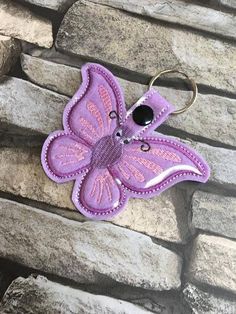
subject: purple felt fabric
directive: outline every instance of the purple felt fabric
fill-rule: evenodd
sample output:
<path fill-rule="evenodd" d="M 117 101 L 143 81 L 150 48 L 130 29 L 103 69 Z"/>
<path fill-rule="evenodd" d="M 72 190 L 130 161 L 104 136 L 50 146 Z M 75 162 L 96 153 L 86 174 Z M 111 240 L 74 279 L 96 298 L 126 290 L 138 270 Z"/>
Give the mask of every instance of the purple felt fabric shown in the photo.
<path fill-rule="evenodd" d="M 49 135 L 43 146 L 41 158 L 44 170 L 50 179 L 58 183 L 75 180 L 72 196 L 72 200 L 76 207 L 81 213 L 90 218 L 100 220 L 110 219 L 121 211 L 130 197 L 147 198 L 159 194 L 164 190 L 181 181 L 188 180 L 206 182 L 210 172 L 208 166 L 201 156 L 191 149 L 181 143 L 166 136 L 161 135 L 152 131 L 166 120 L 169 114 L 174 110 L 173 106 L 153 89 L 144 94 L 130 110 L 126 112 L 123 94 L 115 77 L 101 65 L 89 63 L 81 68 L 83 82 L 81 86 L 64 110 L 63 119 L 64 130 L 54 132 Z M 152 108 L 154 115 L 152 123 L 145 127 L 135 124 L 132 117 L 133 110 L 139 105 L 147 105 Z M 143 144 L 140 140 L 148 144 L 151 150 L 144 152 L 141 148 Z"/>

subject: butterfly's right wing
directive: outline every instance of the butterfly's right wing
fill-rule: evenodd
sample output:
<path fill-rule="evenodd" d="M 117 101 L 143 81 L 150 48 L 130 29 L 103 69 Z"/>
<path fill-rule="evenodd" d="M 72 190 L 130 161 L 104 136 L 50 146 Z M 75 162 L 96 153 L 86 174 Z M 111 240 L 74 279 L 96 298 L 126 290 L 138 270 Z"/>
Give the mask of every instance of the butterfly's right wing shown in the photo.
<path fill-rule="evenodd" d="M 180 142 L 169 137 L 158 134 L 158 136 L 155 135 L 145 138 L 145 142 L 150 145 L 150 150 L 146 152 L 141 150 L 142 144 L 139 140 L 135 140 L 131 143 L 124 146 L 124 152 L 121 159 L 110 169 L 113 176 L 120 185 L 124 187 L 129 194 L 134 197 L 150 197 L 158 194 L 177 183 L 186 180 L 202 182 L 206 182 L 209 176 L 210 171 L 208 166 L 201 156 L 196 152 Z"/>

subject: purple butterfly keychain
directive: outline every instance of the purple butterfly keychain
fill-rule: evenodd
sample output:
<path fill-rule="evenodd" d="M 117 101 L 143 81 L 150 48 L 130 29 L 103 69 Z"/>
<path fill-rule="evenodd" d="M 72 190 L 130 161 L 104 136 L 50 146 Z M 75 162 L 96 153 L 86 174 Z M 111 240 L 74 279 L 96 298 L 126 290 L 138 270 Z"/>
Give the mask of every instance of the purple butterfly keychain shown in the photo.
<path fill-rule="evenodd" d="M 72 196 L 72 200 L 78 210 L 84 215 L 90 218 L 100 220 L 110 219 L 122 210 L 130 197 L 141 198 L 148 198 L 158 194 L 177 183 L 186 180 L 206 182 L 209 176 L 209 167 L 200 155 L 182 143 L 167 136 L 162 135 L 153 131 L 165 121 L 170 114 L 174 112 L 174 107 L 155 90 L 151 87 L 130 109 L 126 111 L 123 93 L 115 77 L 105 68 L 98 64 L 88 63 L 83 66 L 81 71 L 83 81 L 79 89 L 64 109 L 63 124 L 64 130 L 56 131 L 49 135 L 43 146 L 41 158 L 44 170 L 50 179 L 58 183 L 63 183 L 71 180 L 75 180 Z"/>

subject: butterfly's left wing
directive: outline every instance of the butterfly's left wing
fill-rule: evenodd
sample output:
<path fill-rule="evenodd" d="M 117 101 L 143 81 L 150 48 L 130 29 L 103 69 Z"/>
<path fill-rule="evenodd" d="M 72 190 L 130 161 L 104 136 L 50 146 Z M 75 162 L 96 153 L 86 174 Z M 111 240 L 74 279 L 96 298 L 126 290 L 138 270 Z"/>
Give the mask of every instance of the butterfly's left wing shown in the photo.
<path fill-rule="evenodd" d="M 121 122 L 126 113 L 123 96 L 122 92 L 116 79 L 111 72 L 100 65 L 92 63 L 88 63 L 81 68 L 82 79 L 82 83 L 80 87 L 66 107 L 63 114 L 63 122 L 64 130 L 54 132 L 50 134 L 44 144 L 41 156 L 43 168 L 48 176 L 54 181 L 60 183 L 75 179 L 82 173 L 88 169 L 92 158 L 92 149 L 95 143 L 99 141 L 104 136 L 112 134 L 118 123 L 118 119 L 111 119 L 109 115 L 112 110 L 116 112 Z"/>
<path fill-rule="evenodd" d="M 92 63 L 88 63 L 81 68 L 82 79 L 82 83 L 79 89 L 65 108 L 63 116 L 63 125 L 66 132 L 74 135 L 80 138 L 89 145 L 92 146 L 102 138 L 107 135 L 111 135 L 114 130 L 117 126 L 117 119 L 111 119 L 110 112 L 115 111 L 121 122 L 126 115 L 126 112 L 123 94 L 117 81 L 110 71 L 98 64 Z"/>
<path fill-rule="evenodd" d="M 185 180 L 189 180 L 201 182 L 206 182 L 209 176 L 209 168 L 200 155 L 180 142 L 165 136 L 159 135 L 157 136 L 151 136 L 144 139 L 150 146 L 150 150 L 146 152 L 142 151 L 141 148 L 142 143 L 138 140 L 134 140 L 131 144 L 124 145 L 124 153 L 121 160 L 109 170 L 116 179 L 126 190 L 132 197 L 150 197 L 158 194 L 177 183 Z"/>

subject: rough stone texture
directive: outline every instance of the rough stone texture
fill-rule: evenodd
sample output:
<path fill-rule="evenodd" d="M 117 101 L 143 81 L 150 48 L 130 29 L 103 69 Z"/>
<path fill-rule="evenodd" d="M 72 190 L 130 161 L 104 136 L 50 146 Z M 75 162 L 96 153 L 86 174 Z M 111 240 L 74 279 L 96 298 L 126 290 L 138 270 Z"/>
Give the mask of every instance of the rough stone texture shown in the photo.
<path fill-rule="evenodd" d="M 81 75 L 80 70 L 73 67 L 70 67 L 65 65 L 52 62 L 30 56 L 31 55 L 21 54 L 21 63 L 22 69 L 31 81 L 39 85 L 60 93 L 65 95 L 72 96 L 78 88 L 81 83 Z"/>
<path fill-rule="evenodd" d="M 196 4 L 190 2 L 171 0 L 158 0 L 160 1 L 153 0 L 91 0 L 94 2 L 107 5 L 134 13 L 136 13 L 154 18 L 158 20 L 161 20 L 187 26 L 227 37 L 235 39 L 236 35 L 235 31 L 236 27 L 236 16 L 228 14 L 206 7 L 202 7 Z"/>
<path fill-rule="evenodd" d="M 150 291 L 138 288 L 114 286 L 115 287 L 109 288 L 109 295 L 116 298 L 128 301 L 141 306 L 146 309 L 153 313 L 160 314 L 192 314 L 192 312 L 189 307 L 189 306 L 185 304 L 182 299 L 182 295 L 178 293 L 167 291 L 169 292 L 164 292 Z M 100 288 L 98 287 L 93 293 L 99 293 Z"/>
<path fill-rule="evenodd" d="M 186 207 L 186 198 L 185 194 L 175 188 L 172 188 L 161 195 L 147 200 L 139 199 L 130 199 L 128 204 L 124 212 L 120 214 L 112 220 L 113 223 L 130 229 L 135 230 L 166 241 L 181 243 L 185 243 L 189 236 L 188 223 L 188 210 Z"/>
<path fill-rule="evenodd" d="M 199 94 L 195 104 L 187 113 L 169 118 L 166 123 L 173 128 L 179 130 L 226 144 L 236 146 L 236 100 L 214 95 L 207 95 Z M 66 95 L 72 96 L 78 88 L 81 83 L 80 69 L 55 63 L 28 55 L 22 54 L 21 59 L 22 69 L 31 81 L 39 85 Z M 126 103 L 128 107 L 137 101 L 147 90 L 147 86 L 137 83 L 118 78 L 119 82 L 123 89 L 125 96 Z M 174 105 L 179 108 L 189 99 L 190 93 L 172 88 L 158 87 L 158 91 L 170 101 Z"/>
<path fill-rule="evenodd" d="M 39 87 L 26 81 L 16 78 L 3 77 L 0 82 L 0 114 L 1 130 L 22 128 L 32 132 L 39 132 L 44 134 L 48 134 L 53 130 L 60 129 L 63 109 L 68 101 L 67 97 L 58 94 Z"/>
<path fill-rule="evenodd" d="M 44 272 L 51 273 L 81 283 L 110 283 L 115 281 L 121 283 L 152 290 L 165 290 L 176 289 L 180 288 L 181 259 L 177 254 L 159 245 L 153 243 L 149 237 L 126 229 L 114 226 L 108 223 L 99 223 L 90 221 L 82 223 L 77 222 L 18 203 L 2 199 L 0 203 L 0 256 Z"/>
<path fill-rule="evenodd" d="M 191 284 L 187 284 L 183 291 L 184 297 L 187 303 L 192 307 L 193 313 L 200 314 L 235 314 L 236 302 L 235 298 L 230 297 L 223 294 L 224 293 L 219 294 L 215 294 L 212 292 L 204 291 L 195 286 Z"/>
<path fill-rule="evenodd" d="M 5 36 L 0 35 L 0 77 L 5 74 L 8 73 L 11 68 L 15 63 L 19 55 L 21 50 L 19 42 L 11 37 Z"/>
<path fill-rule="evenodd" d="M 36 278 L 30 277 L 26 279 L 21 277 L 17 278 L 9 287 L 0 305 L 1 313 L 25 313 L 23 314 L 32 313 L 47 313 L 54 314 L 58 313 L 63 314 L 76 314 L 80 313 L 89 314 L 128 314 L 132 313 L 139 314 L 152 313 L 139 307 L 127 302 L 100 295 L 96 295 L 56 283 L 48 280 L 44 276 L 39 276 Z"/>
<path fill-rule="evenodd" d="M 58 92 L 69 96 L 73 96 L 76 91 L 81 83 L 81 72 L 79 68 L 64 65 L 56 63 L 32 56 L 25 54 L 21 54 L 21 63 L 22 69 L 31 81 L 41 86 Z M 132 82 L 119 78 L 117 78 L 123 89 L 127 106 L 129 107 L 133 104 L 146 92 L 148 87 L 144 85 L 138 83 Z"/>
<path fill-rule="evenodd" d="M 186 113 L 175 116 L 171 116 L 167 121 L 166 124 L 174 129 L 179 130 L 198 136 L 235 147 L 236 145 L 236 100 L 209 94 L 198 94 L 196 102 Z M 189 92 L 177 91 L 173 94 L 171 89 L 162 87 L 163 88 L 158 88 L 163 96 L 167 94 L 167 99 L 170 99 L 174 105 L 179 108 L 185 104 L 187 99 L 189 99 Z M 168 94 L 172 93 L 172 100 L 168 95 Z"/>
<path fill-rule="evenodd" d="M 193 196 L 192 203 L 192 210 L 193 214 L 192 219 L 192 223 L 194 227 L 202 230 L 211 232 L 219 234 L 227 237 L 236 238 L 236 198 L 212 194 L 200 191 L 196 191 Z"/>
<path fill-rule="evenodd" d="M 198 152 L 202 154 L 202 155 L 208 163 L 211 169 L 211 173 L 209 181 L 214 184 L 229 189 L 236 189 L 236 168 L 235 164 L 236 156 L 236 151 L 217 147 L 213 147 L 206 144 L 201 143 L 197 143 L 191 142 L 190 145 L 195 148 Z"/>
<path fill-rule="evenodd" d="M 0 183 L 1 187 L 0 186 L 1 191 L 46 203 L 64 208 L 74 208 L 70 198 L 72 186 L 71 182 L 61 185 L 62 184 L 57 184 L 47 178 L 43 171 L 40 161 L 40 151 L 36 149 L 26 150 L 19 148 L 1 148 L 0 153 L 0 161 L 1 165 L 0 169 L 1 175 Z"/>
<path fill-rule="evenodd" d="M 219 4 L 229 8 L 232 9 L 236 9 L 236 1 L 234 0 L 217 0 Z M 214 0 L 211 2 L 216 1 Z"/>
<path fill-rule="evenodd" d="M 75 209 L 70 199 L 73 183 L 71 182 L 64 184 L 57 184 L 47 178 L 42 169 L 40 161 L 40 152 L 36 150 L 27 151 L 22 149 L 8 148 L 2 148 L 0 151 L 0 190 L 9 193 L 38 201 L 62 208 Z M 124 212 L 120 214 L 112 221 L 115 225 L 125 226 L 133 230 L 145 233 L 151 236 L 172 242 L 185 243 L 189 234 L 187 217 L 188 215 L 185 202 L 185 194 L 179 190 L 174 188 L 165 192 L 160 196 L 148 200 L 134 199 L 130 200 Z M 78 212 L 76 219 L 82 219 L 82 217 Z M 67 214 L 70 218 L 70 213 Z"/>
<path fill-rule="evenodd" d="M 236 65 L 236 47 L 226 42 L 201 35 L 197 33 L 168 27 L 161 24 L 151 22 L 115 9 L 93 3 L 82 1 L 78 1 L 69 9 L 62 23 L 58 33 L 56 44 L 59 49 L 66 52 L 86 57 L 93 58 L 146 75 L 155 75 L 157 71 L 170 68 L 178 68 L 185 71 L 199 83 L 219 89 L 235 93 L 236 75 L 234 69 Z M 222 54 L 225 61 L 222 65 Z"/>
<path fill-rule="evenodd" d="M 232 293 L 236 293 L 236 242 L 225 238 L 208 235 L 199 235 L 194 241 L 191 257 L 188 270 L 188 278 L 191 282 L 203 284 L 224 289 Z"/>
<path fill-rule="evenodd" d="M 38 6 L 47 8 L 55 11 L 64 12 L 77 0 L 24 0 L 24 1 Z"/>
<path fill-rule="evenodd" d="M 52 31 L 52 23 L 45 18 L 38 16 L 32 12 L 27 8 L 17 3 L 10 0 L 0 0 L 0 19 L 1 23 L 0 28 L 0 34 L 16 38 L 48 48 L 52 46 L 53 42 Z"/>

